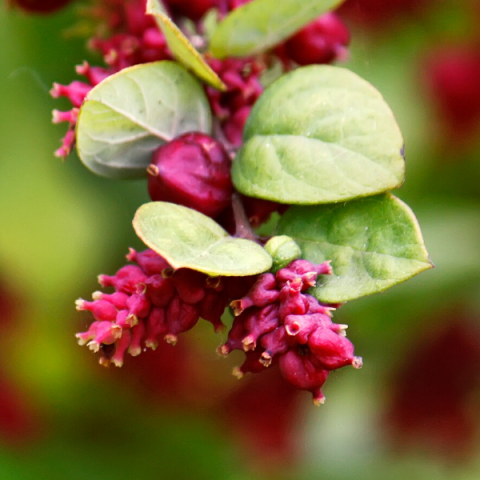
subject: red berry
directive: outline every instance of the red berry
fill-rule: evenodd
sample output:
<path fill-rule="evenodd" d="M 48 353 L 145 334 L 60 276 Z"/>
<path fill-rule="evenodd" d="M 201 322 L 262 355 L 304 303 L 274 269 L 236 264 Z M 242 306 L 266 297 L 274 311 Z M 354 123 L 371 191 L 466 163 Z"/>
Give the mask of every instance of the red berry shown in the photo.
<path fill-rule="evenodd" d="M 216 7 L 219 7 L 222 2 L 221 0 L 167 0 L 165 1 L 171 9 L 173 13 L 185 16 L 195 21 L 198 20 L 209 10 Z"/>
<path fill-rule="evenodd" d="M 382 28 L 389 27 L 403 17 L 414 17 L 420 15 L 430 7 L 436 4 L 430 0 L 346 0 L 339 8 L 339 12 L 353 21 L 353 22 L 371 27 L 377 27 Z"/>
<path fill-rule="evenodd" d="M 480 124 L 480 94 L 477 80 L 480 74 L 480 54 L 476 44 L 470 45 L 459 45 L 443 46 L 431 52 L 423 63 L 425 83 L 434 102 L 445 130 L 451 139 L 458 141 L 463 140 L 469 141 L 473 139 Z"/>
<path fill-rule="evenodd" d="M 307 65 L 319 63 L 329 63 L 333 61 L 343 53 L 350 40 L 350 34 L 348 29 L 336 14 L 332 13 L 328 13 L 319 17 L 309 24 L 288 40 L 285 44 L 285 51 L 289 58 L 300 65 Z"/>
<path fill-rule="evenodd" d="M 162 146 L 153 155 L 152 163 L 148 169 L 149 177 L 148 186 L 151 199 L 155 201 L 166 201 L 179 204 L 196 210 L 208 216 L 215 217 L 230 205 L 233 188 L 230 176 L 231 162 L 229 155 L 220 143 L 206 134 L 195 132 L 185 134 Z"/>

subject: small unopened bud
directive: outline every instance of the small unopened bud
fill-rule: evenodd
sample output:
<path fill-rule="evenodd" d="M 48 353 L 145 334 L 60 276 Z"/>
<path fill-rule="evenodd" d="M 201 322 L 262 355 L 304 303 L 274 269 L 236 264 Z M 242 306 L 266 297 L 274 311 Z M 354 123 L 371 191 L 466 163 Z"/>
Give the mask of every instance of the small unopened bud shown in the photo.
<path fill-rule="evenodd" d="M 266 251 L 271 255 L 273 262 L 272 271 L 275 272 L 285 267 L 293 261 L 300 257 L 302 252 L 300 248 L 294 240 L 287 236 L 284 235 L 272 237 L 265 245 Z"/>
<path fill-rule="evenodd" d="M 345 48 L 350 42 L 350 34 L 348 29 L 339 16 L 334 13 L 328 13 L 319 17 L 302 29 L 285 43 L 285 51 L 289 58 L 300 65 L 322 64 L 329 63 L 338 58 L 345 59 Z"/>

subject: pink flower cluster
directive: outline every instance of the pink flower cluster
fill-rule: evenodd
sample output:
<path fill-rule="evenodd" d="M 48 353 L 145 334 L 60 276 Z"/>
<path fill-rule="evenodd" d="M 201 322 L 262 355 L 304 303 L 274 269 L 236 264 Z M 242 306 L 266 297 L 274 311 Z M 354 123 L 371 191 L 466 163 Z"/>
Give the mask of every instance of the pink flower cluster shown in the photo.
<path fill-rule="evenodd" d="M 62 85 L 55 82 L 50 93 L 54 98 L 65 97 L 69 99 L 73 106 L 72 110 L 66 111 L 53 110 L 53 123 L 58 123 L 67 122 L 69 126 L 66 134 L 62 140 L 62 146 L 54 152 L 56 156 L 65 159 L 71 152 L 75 144 L 75 128 L 78 116 L 79 109 L 89 91 L 95 86 L 114 72 L 100 67 L 91 67 L 86 61 L 83 64 L 76 67 L 76 72 L 80 75 L 86 77 L 88 83 L 80 81 L 74 81 L 67 85 Z"/>
<path fill-rule="evenodd" d="M 257 57 L 216 59 L 207 56 L 206 60 L 228 88 L 224 93 L 209 86 L 205 87 L 213 113 L 220 125 L 219 140 L 223 140 L 235 149 L 241 146 L 244 126 L 252 107 L 264 90 L 259 77 L 275 56 L 281 59 L 286 69 L 292 68 L 292 62 L 303 65 L 315 63 L 328 63 L 345 57 L 349 38 L 348 30 L 335 13 L 329 13 L 318 18 L 272 52 Z M 87 10 L 89 16 L 99 23 L 98 33 L 89 42 L 90 48 L 101 54 L 107 67 L 90 67 L 86 62 L 77 68 L 77 73 L 86 77 L 87 82 L 75 81 L 68 85 L 55 84 L 51 92 L 53 97 L 66 96 L 74 107 L 68 112 L 53 111 L 53 123 L 67 122 L 69 127 L 55 155 L 64 159 L 68 156 L 75 144 L 75 127 L 79 108 L 90 90 L 108 76 L 130 66 L 155 61 L 172 59 L 165 37 L 156 24 L 153 17 L 145 14 L 147 0 L 101 0 Z M 220 16 L 248 2 L 244 0 L 199 0 L 195 1 L 169 0 L 166 4 L 173 14 L 188 17 L 196 22 L 199 36 L 203 30 L 200 18 L 211 8 L 217 8 Z"/>
<path fill-rule="evenodd" d="M 73 105 L 72 109 L 64 112 L 53 110 L 53 123 L 67 122 L 69 126 L 66 134 L 62 140 L 62 145 L 54 154 L 64 159 L 69 155 L 75 144 L 75 128 L 77 120 L 78 111 L 90 90 L 110 75 L 130 66 L 155 61 L 172 59 L 165 38 L 156 25 L 152 16 L 145 14 L 146 0 L 133 0 L 126 2 L 118 0 L 103 0 L 89 10 L 89 15 L 106 24 L 102 27 L 110 32 L 110 36 L 103 36 L 97 35 L 90 39 L 89 44 L 91 49 L 98 52 L 102 55 L 107 68 L 97 67 L 92 67 L 86 62 L 82 65 L 76 67 L 76 72 L 86 78 L 87 82 L 74 81 L 68 85 L 63 85 L 55 83 L 50 93 L 54 98 L 67 97 Z"/>
<path fill-rule="evenodd" d="M 173 270 L 165 259 L 151 250 L 140 252 L 130 249 L 127 259 L 138 264 L 123 266 L 114 276 L 100 275 L 98 279 L 102 287 L 113 287 L 114 293 L 93 292 L 93 301 L 77 300 L 77 310 L 91 312 L 95 320 L 87 331 L 76 335 L 80 345 L 86 345 L 94 352 L 102 351 L 101 364 L 107 366 L 111 363 L 118 367 L 122 366 L 126 351 L 133 356 L 139 355 L 144 347 L 155 349 L 160 338 L 171 344 L 176 344 L 179 334 L 188 331 L 196 325 L 200 317 L 212 323 L 216 331 L 223 327 L 221 317 L 226 307 L 231 300 L 244 293 L 251 285 L 250 279 L 211 277 L 196 271 L 184 268 Z"/>
<path fill-rule="evenodd" d="M 315 265 L 305 260 L 295 260 L 275 274 L 269 273 L 260 275 L 245 297 L 231 303 L 235 315 L 235 319 L 226 343 L 218 349 L 220 354 L 227 355 L 234 350 L 243 350 L 247 354 L 244 364 L 233 371 L 240 378 L 247 372 L 259 372 L 277 362 L 284 378 L 297 388 L 311 391 L 315 405 L 323 403 L 325 398 L 321 389 L 331 371 L 350 364 L 359 369 L 362 365 L 362 359 L 353 355 L 353 345 L 345 336 L 346 325 L 334 324 L 331 319 L 331 312 L 335 306 L 323 304 L 305 292 L 315 284 L 318 275 L 331 274 L 329 262 Z"/>
<path fill-rule="evenodd" d="M 193 328 L 200 318 L 209 321 L 217 332 L 224 327 L 221 318 L 229 303 L 234 313 L 235 318 L 226 343 L 219 348 L 219 353 L 225 356 L 234 350 L 244 350 L 246 359 L 242 366 L 235 369 L 234 374 L 240 378 L 246 373 L 263 371 L 271 365 L 278 365 L 283 377 L 296 388 L 311 391 L 316 405 L 325 402 L 321 389 L 331 371 L 347 365 L 361 368 L 362 359 L 353 355 L 353 345 L 345 336 L 346 325 L 333 324 L 330 313 L 336 306 L 321 303 L 305 291 L 315 285 L 318 276 L 332 273 L 328 261 L 317 266 L 305 260 L 295 260 L 275 274 L 268 273 L 253 277 L 210 277 L 200 272 L 185 268 L 174 270 L 163 257 L 148 249 L 140 253 L 131 249 L 126 258 L 137 265 L 125 265 L 113 276 L 99 275 L 99 283 L 104 287 L 113 287 L 114 293 L 93 292 L 93 301 L 77 300 L 77 310 L 90 311 L 95 320 L 87 331 L 76 335 L 80 345 L 86 345 L 94 352 L 102 352 L 100 363 L 106 366 L 113 364 L 119 367 L 123 365 L 125 352 L 137 357 L 144 348 L 156 348 L 160 338 L 173 345 L 178 341 L 178 335 Z"/>
<path fill-rule="evenodd" d="M 252 107 L 264 90 L 259 78 L 261 73 L 265 69 L 265 65 L 258 59 L 252 58 L 235 58 L 231 57 L 223 60 L 209 58 L 207 62 L 227 87 L 226 91 L 222 92 L 207 85 L 206 90 L 213 113 L 219 121 L 226 139 L 235 147 L 239 147 L 242 142 L 243 129 Z"/>

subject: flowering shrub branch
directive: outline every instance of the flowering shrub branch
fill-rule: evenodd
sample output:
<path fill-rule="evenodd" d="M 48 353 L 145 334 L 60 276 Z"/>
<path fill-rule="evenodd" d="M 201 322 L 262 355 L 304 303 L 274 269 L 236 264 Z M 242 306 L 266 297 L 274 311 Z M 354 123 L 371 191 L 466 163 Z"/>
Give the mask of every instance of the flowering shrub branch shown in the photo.
<path fill-rule="evenodd" d="M 115 179 L 140 177 L 148 179 L 148 191 L 153 202 L 140 206 L 133 221 L 134 230 L 149 249 L 142 252 L 130 251 L 126 258 L 131 262 L 112 276 L 100 275 L 99 283 L 113 293 L 94 292 L 92 301 L 77 300 L 77 309 L 90 311 L 95 320 L 87 331 L 77 334 L 78 342 L 101 354 L 100 364 L 122 366 L 125 354 L 139 355 L 145 347 L 155 349 L 161 339 L 173 345 L 202 318 L 212 324 L 216 332 L 224 328 L 222 316 L 229 307 L 235 316 L 226 343 L 218 349 L 222 356 L 239 349 L 245 352 L 245 362 L 233 372 L 238 377 L 277 366 L 288 383 L 312 393 L 315 404 L 323 403 L 322 387 L 330 371 L 349 365 L 360 369 L 362 361 L 345 335 L 347 326 L 333 323 L 332 314 L 342 303 L 388 288 L 432 267 L 415 216 L 405 204 L 388 192 L 404 183 L 404 141 L 391 110 L 375 87 L 348 70 L 326 64 L 346 58 L 351 34 L 333 10 L 338 4 L 337 0 L 250 0 L 164 0 L 95 0 L 89 12 L 102 27 L 88 44 L 103 56 L 105 66 L 91 66 L 86 62 L 76 69 L 87 81 L 73 81 L 69 86 L 55 84 L 51 95 L 69 97 L 73 108 L 67 112 L 54 111 L 54 122 L 67 122 L 68 129 L 57 155 L 65 159 L 75 145 L 81 162 L 94 173 Z M 275 213 L 278 222 L 263 237 L 254 231 Z"/>

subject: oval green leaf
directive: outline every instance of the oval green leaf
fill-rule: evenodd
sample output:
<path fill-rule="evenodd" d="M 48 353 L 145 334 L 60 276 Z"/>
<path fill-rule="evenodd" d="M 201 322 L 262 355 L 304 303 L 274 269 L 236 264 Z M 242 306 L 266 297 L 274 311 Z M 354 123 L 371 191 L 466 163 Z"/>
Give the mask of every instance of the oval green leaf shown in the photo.
<path fill-rule="evenodd" d="M 332 203 L 380 193 L 400 186 L 404 178 L 403 138 L 392 112 L 378 91 L 370 84 L 352 72 L 342 68 L 324 65 L 316 65 L 298 69 L 275 81 L 263 94 L 253 108 L 244 130 L 244 146 L 238 153 L 233 165 L 232 176 L 236 189 L 247 195 L 290 204 L 311 204 Z"/>
<path fill-rule="evenodd" d="M 137 211 L 133 223 L 134 229 L 141 240 L 149 247 L 165 258 L 175 268 L 188 268 L 202 272 L 212 276 L 244 276 L 258 274 L 270 269 L 272 262 L 270 255 L 258 244 L 249 240 L 231 237 L 223 228 L 210 218 L 194 210 L 178 205 L 165 202 L 151 202 L 141 206 Z"/>
<path fill-rule="evenodd" d="M 321 263 L 327 260 L 332 260 L 333 274 L 323 276 L 317 282 L 317 286 L 310 291 L 320 301 L 331 303 L 340 303 L 383 291 L 392 286 L 402 282 L 427 269 L 432 268 L 417 221 L 409 207 L 393 195 L 388 193 L 351 202 L 333 205 L 302 207 L 291 207 L 281 219 L 277 227 L 277 232 L 292 237 L 301 248 L 303 257 L 314 263 Z"/>
<path fill-rule="evenodd" d="M 195 131 L 210 133 L 212 120 L 209 104 L 202 87 L 196 79 L 181 66 L 175 62 L 163 61 L 131 67 L 109 77 L 90 91 L 80 110 L 77 126 L 76 141 L 78 154 L 83 163 L 95 173 L 112 178 L 132 178 L 146 175 L 146 167 L 150 164 L 152 152 L 161 145 L 186 132 Z"/>
<path fill-rule="evenodd" d="M 146 13 L 154 16 L 157 23 L 164 34 L 169 47 L 172 53 L 177 60 L 201 79 L 215 88 L 225 91 L 226 87 L 221 80 L 205 61 L 202 56 L 183 33 L 167 15 L 162 4 L 157 0 L 147 0 Z"/>
<path fill-rule="evenodd" d="M 292 35 L 320 15 L 336 7 L 343 0 L 255 0 L 234 10 L 219 24 L 211 39 L 210 50 L 213 55 L 218 58 L 224 58 L 228 56 L 247 56 L 263 52 L 278 44 Z"/>

